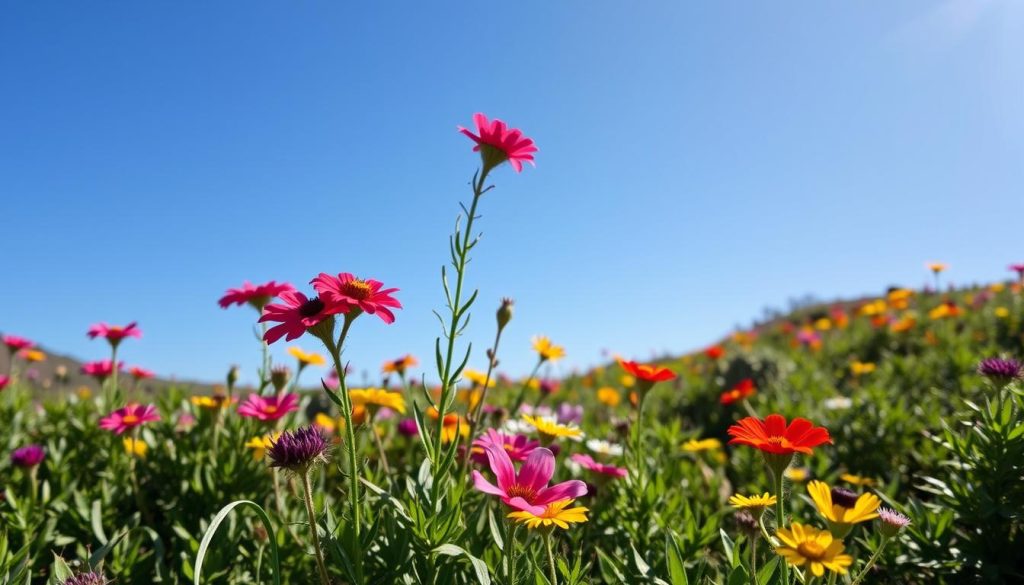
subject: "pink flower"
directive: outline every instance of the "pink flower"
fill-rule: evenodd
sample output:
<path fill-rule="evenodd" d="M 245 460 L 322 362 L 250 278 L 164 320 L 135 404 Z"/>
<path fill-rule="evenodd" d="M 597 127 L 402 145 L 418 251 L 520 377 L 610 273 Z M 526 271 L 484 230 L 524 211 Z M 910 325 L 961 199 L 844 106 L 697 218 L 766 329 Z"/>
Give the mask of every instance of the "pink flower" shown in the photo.
<path fill-rule="evenodd" d="M 541 446 L 538 441 L 530 440 L 526 435 L 511 435 L 489 428 L 482 436 L 473 441 L 471 455 L 474 461 L 483 464 L 488 462 L 485 450 L 492 445 L 504 449 L 512 461 L 519 462 L 525 461 L 530 453 Z"/>
<path fill-rule="evenodd" d="M 303 293 L 296 291 L 284 291 L 279 296 L 283 303 L 277 304 L 270 304 L 265 307 L 258 322 L 279 322 L 280 324 L 270 328 L 263 337 L 267 343 L 273 343 L 286 335 L 286 341 L 291 341 L 301 336 L 310 328 L 331 316 L 341 312 L 339 307 L 326 305 L 319 297 L 307 298 Z"/>
<path fill-rule="evenodd" d="M 113 374 L 114 368 L 112 361 L 109 359 L 104 360 L 84 363 L 81 367 L 81 373 L 94 377 L 101 382 Z M 118 362 L 117 367 L 119 372 L 123 366 L 123 362 Z"/>
<path fill-rule="evenodd" d="M 191 414 L 187 412 L 182 412 L 178 416 L 176 424 L 176 430 L 183 432 L 190 430 L 196 423 L 196 418 Z"/>
<path fill-rule="evenodd" d="M 0 391 L 2 391 L 10 382 L 10 377 L 5 375 L 0 375 Z"/>
<path fill-rule="evenodd" d="M 531 452 L 518 473 L 505 449 L 495 445 L 490 445 L 485 449 L 491 469 L 497 480 L 497 487 L 490 483 L 476 469 L 472 473 L 475 487 L 482 492 L 500 497 L 506 505 L 517 510 L 527 511 L 537 515 L 544 514 L 547 504 L 564 499 L 574 499 L 587 493 L 586 483 L 578 480 L 571 480 L 548 487 L 555 468 L 555 458 L 551 451 L 545 448 L 537 448 Z"/>
<path fill-rule="evenodd" d="M 106 430 L 112 431 L 119 435 L 145 423 L 160 420 L 160 416 L 157 414 L 155 406 L 151 405 L 142 406 L 137 404 L 130 404 L 111 413 L 100 421 L 100 427 Z"/>
<path fill-rule="evenodd" d="M 338 308 L 336 312 L 349 314 L 353 309 L 371 314 L 377 314 L 385 323 L 390 324 L 394 322 L 395 316 L 389 308 L 402 308 L 401 303 L 390 295 L 399 290 L 395 288 L 381 290 L 383 286 L 381 282 L 371 279 L 362 280 L 349 273 L 340 273 L 335 277 L 322 272 L 318 277 L 314 278 L 311 283 L 324 301 L 330 305 Z"/>
<path fill-rule="evenodd" d="M 34 342 L 24 338 L 13 335 L 3 335 L 0 339 L 12 354 L 13 353 L 34 347 Z"/>
<path fill-rule="evenodd" d="M 489 168 L 497 165 L 507 160 L 517 172 L 521 172 L 523 161 L 535 166 L 533 153 L 538 151 L 532 139 L 524 137 L 521 131 L 517 129 L 509 129 L 503 121 L 497 119 L 489 121 L 483 113 L 475 113 L 473 118 L 477 131 L 476 135 L 467 128 L 459 126 L 458 130 L 478 144 L 473 150 L 481 153 L 485 167 Z"/>
<path fill-rule="evenodd" d="M 1011 264 L 1008 268 L 1012 271 L 1017 272 L 1019 276 L 1024 277 L 1024 263 L 1017 263 Z"/>
<path fill-rule="evenodd" d="M 95 324 L 89 328 L 87 335 L 92 339 L 99 337 L 104 337 L 111 345 L 115 346 L 128 337 L 132 337 L 141 338 L 142 332 L 137 326 L 137 322 L 132 322 L 125 326 L 111 326 L 104 323 Z"/>
<path fill-rule="evenodd" d="M 617 478 L 622 478 L 627 476 L 628 470 L 612 465 L 601 464 L 588 455 L 582 454 L 572 454 L 571 460 L 588 470 L 597 473 Z"/>
<path fill-rule="evenodd" d="M 137 366 L 133 366 L 128 369 L 130 375 L 137 381 L 145 379 L 155 378 L 154 372 Z"/>
<path fill-rule="evenodd" d="M 298 410 L 298 395 L 289 393 L 280 397 L 274 396 L 263 397 L 255 394 L 250 394 L 247 400 L 238 407 L 238 412 L 241 416 L 257 418 L 262 421 L 276 421 L 291 412 Z"/>
<path fill-rule="evenodd" d="M 295 290 L 291 284 L 285 283 L 278 283 L 273 280 L 260 285 L 254 285 L 246 280 L 240 288 L 229 288 L 224 295 L 218 302 L 221 308 L 225 309 L 233 304 L 242 305 L 247 303 L 261 311 L 266 304 L 273 298 L 278 296 L 285 292 L 291 292 Z"/>

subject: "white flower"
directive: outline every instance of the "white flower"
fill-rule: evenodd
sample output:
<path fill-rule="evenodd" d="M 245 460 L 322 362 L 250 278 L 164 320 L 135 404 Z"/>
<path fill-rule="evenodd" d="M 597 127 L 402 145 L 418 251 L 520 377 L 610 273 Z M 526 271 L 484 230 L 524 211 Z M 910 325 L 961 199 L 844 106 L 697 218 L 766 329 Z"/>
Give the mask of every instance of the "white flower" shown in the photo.
<path fill-rule="evenodd" d="M 623 446 L 604 440 L 590 439 L 585 442 L 588 449 L 595 453 L 611 457 L 620 457 L 623 453 Z"/>
<path fill-rule="evenodd" d="M 850 408 L 852 405 L 852 400 L 848 397 L 834 397 L 825 400 L 823 403 L 826 409 L 831 410 L 838 410 Z"/>

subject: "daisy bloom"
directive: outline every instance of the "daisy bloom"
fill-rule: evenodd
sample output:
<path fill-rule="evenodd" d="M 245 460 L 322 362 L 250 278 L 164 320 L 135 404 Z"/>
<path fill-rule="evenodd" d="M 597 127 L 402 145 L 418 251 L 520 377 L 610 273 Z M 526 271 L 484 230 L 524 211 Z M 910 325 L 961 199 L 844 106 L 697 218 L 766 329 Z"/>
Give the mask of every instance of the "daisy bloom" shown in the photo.
<path fill-rule="evenodd" d="M 873 487 L 878 483 L 873 478 L 847 473 L 840 474 L 840 479 L 845 482 L 858 486 L 867 487 Z"/>
<path fill-rule="evenodd" d="M 0 391 L 2 391 L 10 382 L 10 377 L 6 375 L 0 375 Z"/>
<path fill-rule="evenodd" d="M 486 373 L 467 368 L 462 371 L 461 377 L 470 381 L 475 386 L 482 387 L 486 381 L 488 389 L 496 386 L 496 380 L 492 377 L 488 380 Z"/>
<path fill-rule="evenodd" d="M 753 417 L 746 417 L 730 427 L 727 432 L 732 438 L 729 443 L 747 445 L 762 451 L 766 461 L 777 477 L 788 465 L 795 453 L 811 455 L 815 447 L 832 441 L 826 428 L 814 427 L 810 420 L 796 417 L 787 427 L 785 418 L 778 414 L 771 414 L 763 420 Z"/>
<path fill-rule="evenodd" d="M 336 314 L 341 312 L 340 307 L 328 305 L 318 297 L 307 298 L 302 292 L 294 291 L 284 291 L 279 296 L 281 303 L 267 304 L 258 322 L 275 322 L 280 323 L 267 330 L 264 339 L 267 343 L 273 343 L 283 337 L 288 341 L 292 341 L 323 322 L 328 323 L 329 327 L 325 327 L 327 335 L 333 335 L 333 321 L 329 320 Z"/>
<path fill-rule="evenodd" d="M 130 337 L 141 338 L 142 332 L 138 327 L 136 322 L 132 322 L 125 326 L 112 326 L 105 323 L 99 323 L 90 327 L 87 333 L 88 338 L 94 339 L 98 337 L 102 337 L 106 339 L 110 345 L 115 347 L 124 339 Z"/>
<path fill-rule="evenodd" d="M 582 454 L 573 454 L 570 459 L 589 471 L 608 477 L 617 478 L 622 478 L 628 476 L 628 470 L 612 465 L 603 464 L 596 461 L 588 455 Z"/>
<path fill-rule="evenodd" d="M 805 467 L 788 467 L 784 473 L 784 477 L 794 483 L 801 483 L 808 480 L 810 476 L 810 470 Z"/>
<path fill-rule="evenodd" d="M 126 454 L 140 458 L 145 458 L 148 451 L 148 445 L 140 439 L 135 439 L 130 437 L 126 437 L 122 440 Z"/>
<path fill-rule="evenodd" d="M 547 528 L 554 526 L 566 530 L 570 524 L 580 523 L 588 521 L 586 514 L 589 510 L 585 507 L 567 508 L 574 501 L 570 499 L 563 499 L 547 505 L 542 513 L 536 514 L 530 511 L 518 511 L 509 513 L 507 517 L 520 523 L 525 524 L 530 530 L 540 527 Z"/>
<path fill-rule="evenodd" d="M 260 285 L 254 285 L 246 280 L 241 287 L 228 289 L 224 295 L 219 299 L 218 303 L 221 308 L 226 309 L 232 305 L 239 305 L 248 304 L 260 312 L 274 298 L 285 292 L 295 292 L 294 286 L 287 283 L 278 283 L 273 280 Z"/>
<path fill-rule="evenodd" d="M 385 362 L 382 367 L 382 372 L 386 374 L 394 373 L 400 376 L 404 376 L 407 370 L 418 365 L 418 361 L 416 357 L 410 354 L 408 354 L 399 358 Z"/>
<path fill-rule="evenodd" d="M 398 309 L 402 308 L 400 302 L 392 297 L 392 293 L 397 292 L 397 288 L 384 289 L 381 282 L 371 279 L 362 280 L 349 273 L 341 273 L 336 276 L 322 273 L 310 282 L 323 300 L 331 306 L 336 308 L 337 312 L 346 314 L 348 319 L 354 318 L 363 312 L 370 314 L 376 314 L 387 324 L 394 323 L 395 317 L 392 308 Z"/>
<path fill-rule="evenodd" d="M 272 433 L 252 438 L 244 444 L 245 447 L 251 449 L 255 460 L 262 460 L 265 455 L 266 450 L 270 448 L 275 440 L 281 436 L 281 431 Z"/>
<path fill-rule="evenodd" d="M 265 422 L 278 420 L 289 413 L 298 410 L 298 394 L 287 393 L 280 396 L 269 396 L 265 397 L 254 394 L 250 394 L 246 401 L 239 406 L 237 410 L 240 416 L 255 418 Z"/>
<path fill-rule="evenodd" d="M 537 353 L 541 362 L 550 361 L 555 362 L 561 359 L 566 355 L 564 347 L 553 344 L 549 338 L 545 336 L 534 336 L 531 341 L 533 350 Z"/>
<path fill-rule="evenodd" d="M 853 361 L 850 365 L 851 373 L 855 376 L 859 376 L 871 373 L 875 371 L 876 367 L 875 363 L 867 362 Z"/>
<path fill-rule="evenodd" d="M 489 120 L 483 113 L 476 113 L 473 117 L 473 121 L 476 127 L 476 133 L 459 125 L 458 130 L 475 142 L 474 152 L 480 152 L 483 164 L 483 175 L 487 174 L 490 170 L 507 160 L 517 173 L 522 171 L 522 162 L 528 162 L 534 166 L 534 153 L 538 151 L 533 140 L 524 136 L 520 130 L 508 128 L 505 122 L 497 119 Z"/>
<path fill-rule="evenodd" d="M 789 529 L 780 528 L 775 532 L 782 544 L 775 551 L 791 565 L 799 567 L 809 564 L 811 573 L 815 576 L 819 577 L 823 575 L 826 568 L 834 573 L 845 574 L 854 560 L 850 555 L 842 554 L 844 548 L 842 540 L 836 539 L 828 530 L 819 530 L 813 527 L 794 522 Z"/>
<path fill-rule="evenodd" d="M 948 265 L 946 263 L 938 262 L 930 262 L 926 263 L 926 267 L 931 271 L 936 274 L 940 273 L 948 269 Z"/>
<path fill-rule="evenodd" d="M 827 521 L 832 532 L 841 537 L 849 533 L 854 524 L 871 520 L 878 517 L 877 511 L 881 502 L 877 495 L 865 493 L 859 496 L 855 493 L 844 488 L 835 487 L 831 488 L 823 482 L 815 480 L 808 484 L 807 489 L 819 512 Z"/>
<path fill-rule="evenodd" d="M 603 387 L 597 390 L 597 399 L 603 404 L 610 407 L 616 407 L 621 401 L 621 396 L 618 391 L 610 387 Z"/>
<path fill-rule="evenodd" d="M 692 439 L 683 444 L 681 448 L 685 451 L 695 453 L 705 451 L 710 451 L 719 450 L 723 447 L 721 441 L 715 438 L 709 438 L 705 439 Z"/>
<path fill-rule="evenodd" d="M 133 366 L 128 369 L 130 375 L 137 381 L 140 381 L 144 379 L 150 379 L 155 377 L 155 373 L 149 370 L 137 366 Z"/>
<path fill-rule="evenodd" d="M 890 508 L 882 507 L 878 509 L 879 519 L 878 529 L 884 537 L 890 538 L 900 533 L 911 521 L 909 517 Z"/>
<path fill-rule="evenodd" d="M 33 468 L 41 463 L 45 458 L 45 448 L 37 444 L 32 444 L 16 449 L 10 454 L 11 463 L 15 466 L 27 469 Z"/>
<path fill-rule="evenodd" d="M 494 429 L 487 429 L 485 433 L 472 442 L 471 456 L 474 461 L 483 464 L 487 463 L 486 449 L 492 446 L 504 449 L 512 461 L 517 462 L 525 461 L 531 452 L 540 447 L 539 442 L 530 439 L 524 435 L 514 435 L 501 432 Z"/>
<path fill-rule="evenodd" d="M 129 404 L 124 407 L 114 411 L 100 421 L 100 427 L 120 435 L 126 431 L 131 430 L 145 423 L 161 420 L 155 406 L 149 405 Z"/>
<path fill-rule="evenodd" d="M 332 434 L 337 430 L 338 426 L 334 419 L 326 413 L 320 412 L 315 415 L 315 416 L 312 424 L 318 427 L 328 434 Z"/>
<path fill-rule="evenodd" d="M 190 400 L 192 404 L 206 410 L 215 410 L 227 407 L 238 401 L 234 398 L 229 399 L 225 394 L 214 394 L 207 396 L 192 396 Z"/>
<path fill-rule="evenodd" d="M 759 516 L 769 507 L 776 505 L 777 501 L 777 497 L 767 492 L 762 495 L 745 496 L 740 494 L 735 494 L 729 498 L 729 502 L 734 508 L 750 510 L 755 516 Z"/>
<path fill-rule="evenodd" d="M 517 510 L 530 512 L 536 516 L 544 513 L 548 504 L 565 499 L 572 499 L 587 494 L 587 487 L 582 481 L 572 480 L 549 486 L 555 467 L 555 459 L 553 453 L 545 448 L 537 448 L 530 454 L 517 472 L 508 454 L 503 448 L 492 445 L 485 448 L 490 468 L 497 480 L 497 487 L 487 481 L 479 471 L 474 470 L 472 474 L 475 488 L 487 494 L 498 496 L 508 506 Z"/>
<path fill-rule="evenodd" d="M 20 351 L 34 347 L 34 342 L 18 336 L 5 334 L 0 339 L 8 349 L 9 353 L 13 354 Z"/>
<path fill-rule="evenodd" d="M 605 440 L 593 439 L 588 439 L 585 444 L 589 450 L 597 454 L 609 457 L 618 457 L 622 455 L 624 451 L 622 446 Z"/>
<path fill-rule="evenodd" d="M 292 346 L 287 349 L 288 353 L 298 361 L 300 369 L 309 366 L 324 366 L 326 363 L 325 357 L 320 354 L 313 352 L 307 352 L 296 346 Z"/>
<path fill-rule="evenodd" d="M 465 417 L 457 413 L 450 412 L 445 415 L 442 426 L 441 437 L 443 443 L 449 443 L 458 437 L 465 438 L 469 436 L 470 428 L 469 424 Z M 435 407 L 429 407 L 426 412 L 429 417 L 435 421 L 439 418 L 439 413 Z"/>
<path fill-rule="evenodd" d="M 674 380 L 677 376 L 673 371 L 663 367 L 651 365 L 644 365 L 631 361 L 619 360 L 620 365 L 628 375 L 632 377 L 639 390 L 643 394 L 658 382 Z"/>
<path fill-rule="evenodd" d="M 374 410 L 379 407 L 388 408 L 405 415 L 406 407 L 404 396 L 399 392 L 394 392 L 382 389 L 372 388 L 366 389 L 354 389 L 349 391 L 351 402 L 354 406 L 362 406 Z"/>
<path fill-rule="evenodd" d="M 40 350 L 36 349 L 27 349 L 19 352 L 18 355 L 27 362 L 36 363 L 45 361 L 46 357 L 46 354 Z"/>
<path fill-rule="evenodd" d="M 543 444 L 549 444 L 558 438 L 564 437 L 579 441 L 583 436 L 583 431 L 574 425 L 565 425 L 558 423 L 556 419 L 552 417 L 538 416 L 533 416 L 525 414 L 522 417 L 523 421 L 531 425 L 539 435 Z"/>
<path fill-rule="evenodd" d="M 754 395 L 757 391 L 753 381 L 750 378 L 742 380 L 733 388 L 721 394 L 720 399 L 721 404 L 725 405 L 729 405 Z"/>

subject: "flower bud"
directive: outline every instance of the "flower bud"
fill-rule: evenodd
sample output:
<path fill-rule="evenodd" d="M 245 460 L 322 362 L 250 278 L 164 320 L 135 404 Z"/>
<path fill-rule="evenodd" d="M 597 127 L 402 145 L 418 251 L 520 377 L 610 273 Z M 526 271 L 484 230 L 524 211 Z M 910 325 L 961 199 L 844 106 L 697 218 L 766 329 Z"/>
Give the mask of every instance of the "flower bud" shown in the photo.
<path fill-rule="evenodd" d="M 281 393 L 287 385 L 291 375 L 289 368 L 283 366 L 273 367 L 271 374 L 271 382 L 277 393 Z"/>
<path fill-rule="evenodd" d="M 501 303 L 496 315 L 497 319 L 498 329 L 500 332 L 509 322 L 513 315 L 513 309 L 514 301 L 508 297 L 502 298 Z"/>
<path fill-rule="evenodd" d="M 229 370 L 226 377 L 226 382 L 229 393 L 233 389 L 238 380 L 239 376 L 239 367 L 236 365 L 232 365 Z"/>

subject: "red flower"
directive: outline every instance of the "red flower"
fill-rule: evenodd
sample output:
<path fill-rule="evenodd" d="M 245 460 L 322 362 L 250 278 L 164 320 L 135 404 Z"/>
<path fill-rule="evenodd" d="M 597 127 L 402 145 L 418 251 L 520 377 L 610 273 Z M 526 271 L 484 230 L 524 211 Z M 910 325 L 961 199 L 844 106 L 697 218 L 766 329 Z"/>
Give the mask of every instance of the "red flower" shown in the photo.
<path fill-rule="evenodd" d="M 723 348 L 719 345 L 715 345 L 708 348 L 704 352 L 707 357 L 713 360 L 717 360 L 721 358 L 725 353 Z"/>
<path fill-rule="evenodd" d="M 756 394 L 756 387 L 751 379 L 743 379 L 733 388 L 721 394 L 720 401 L 723 405 L 728 405 Z"/>
<path fill-rule="evenodd" d="M 532 139 L 523 136 L 522 132 L 517 129 L 509 129 L 503 121 L 497 119 L 489 121 L 483 113 L 476 113 L 473 118 L 477 130 L 477 134 L 472 133 L 469 129 L 459 126 L 458 130 L 477 143 L 473 150 L 481 153 L 485 166 L 489 169 L 507 160 L 517 172 L 521 172 L 523 161 L 535 166 L 533 153 L 538 151 Z"/>
<path fill-rule="evenodd" d="M 270 304 L 265 307 L 259 322 L 279 322 L 280 324 L 270 328 L 264 335 L 264 340 L 268 343 L 274 343 L 283 336 L 287 335 L 286 340 L 290 341 L 299 337 L 312 327 L 331 316 L 340 312 L 340 308 L 336 306 L 328 306 L 319 297 L 307 298 L 303 293 L 296 291 L 284 291 L 279 296 L 283 303 L 279 304 Z"/>
<path fill-rule="evenodd" d="M 791 455 L 796 452 L 809 455 L 813 453 L 812 448 L 825 443 L 832 443 L 828 430 L 822 427 L 815 427 L 808 419 L 796 418 L 787 426 L 785 417 L 778 414 L 771 414 L 763 420 L 752 417 L 746 417 L 730 427 L 727 432 L 732 438 L 729 444 L 741 444 L 751 446 L 767 453 L 779 455 Z"/>
<path fill-rule="evenodd" d="M 399 290 L 395 288 L 381 290 L 383 286 L 381 282 L 371 279 L 362 280 L 349 273 L 340 273 L 335 277 L 322 272 L 318 277 L 314 278 L 311 283 L 323 300 L 329 305 L 334 308 L 336 313 L 343 313 L 347 314 L 354 309 L 371 314 L 377 314 L 386 324 L 394 323 L 395 317 L 390 308 L 402 308 L 400 302 L 390 295 Z"/>
<path fill-rule="evenodd" d="M 675 373 L 667 368 L 657 366 L 637 364 L 636 362 L 630 361 L 620 360 L 619 363 L 626 372 L 634 377 L 639 381 L 646 382 L 651 385 L 658 382 L 674 380 L 677 377 Z"/>
<path fill-rule="evenodd" d="M 254 285 L 246 280 L 240 288 L 228 289 L 223 297 L 219 299 L 218 304 L 225 309 L 233 304 L 240 305 L 248 303 L 258 310 L 262 310 L 271 299 L 279 296 L 283 293 L 296 290 L 290 283 L 277 283 L 273 280 L 260 285 Z"/>
<path fill-rule="evenodd" d="M 14 353 L 26 349 L 31 349 L 35 344 L 31 341 L 27 339 L 13 335 L 3 335 L 0 339 L 8 348 L 9 352 Z"/>
<path fill-rule="evenodd" d="M 125 326 L 113 326 L 102 323 L 96 324 L 90 327 L 86 335 L 92 339 L 99 337 L 103 337 L 112 345 L 118 345 L 124 338 L 131 337 L 141 338 L 142 332 L 138 327 L 136 322 L 132 322 Z"/>
<path fill-rule="evenodd" d="M 113 374 L 115 367 L 111 359 L 84 363 L 80 369 L 81 373 L 91 376 L 95 378 L 102 383 L 107 378 Z M 118 362 L 116 365 L 117 370 L 120 371 L 123 366 L 123 362 Z"/>
<path fill-rule="evenodd" d="M 155 377 L 154 372 L 137 366 L 133 366 L 129 368 L 130 375 L 136 380 L 149 379 Z"/>

